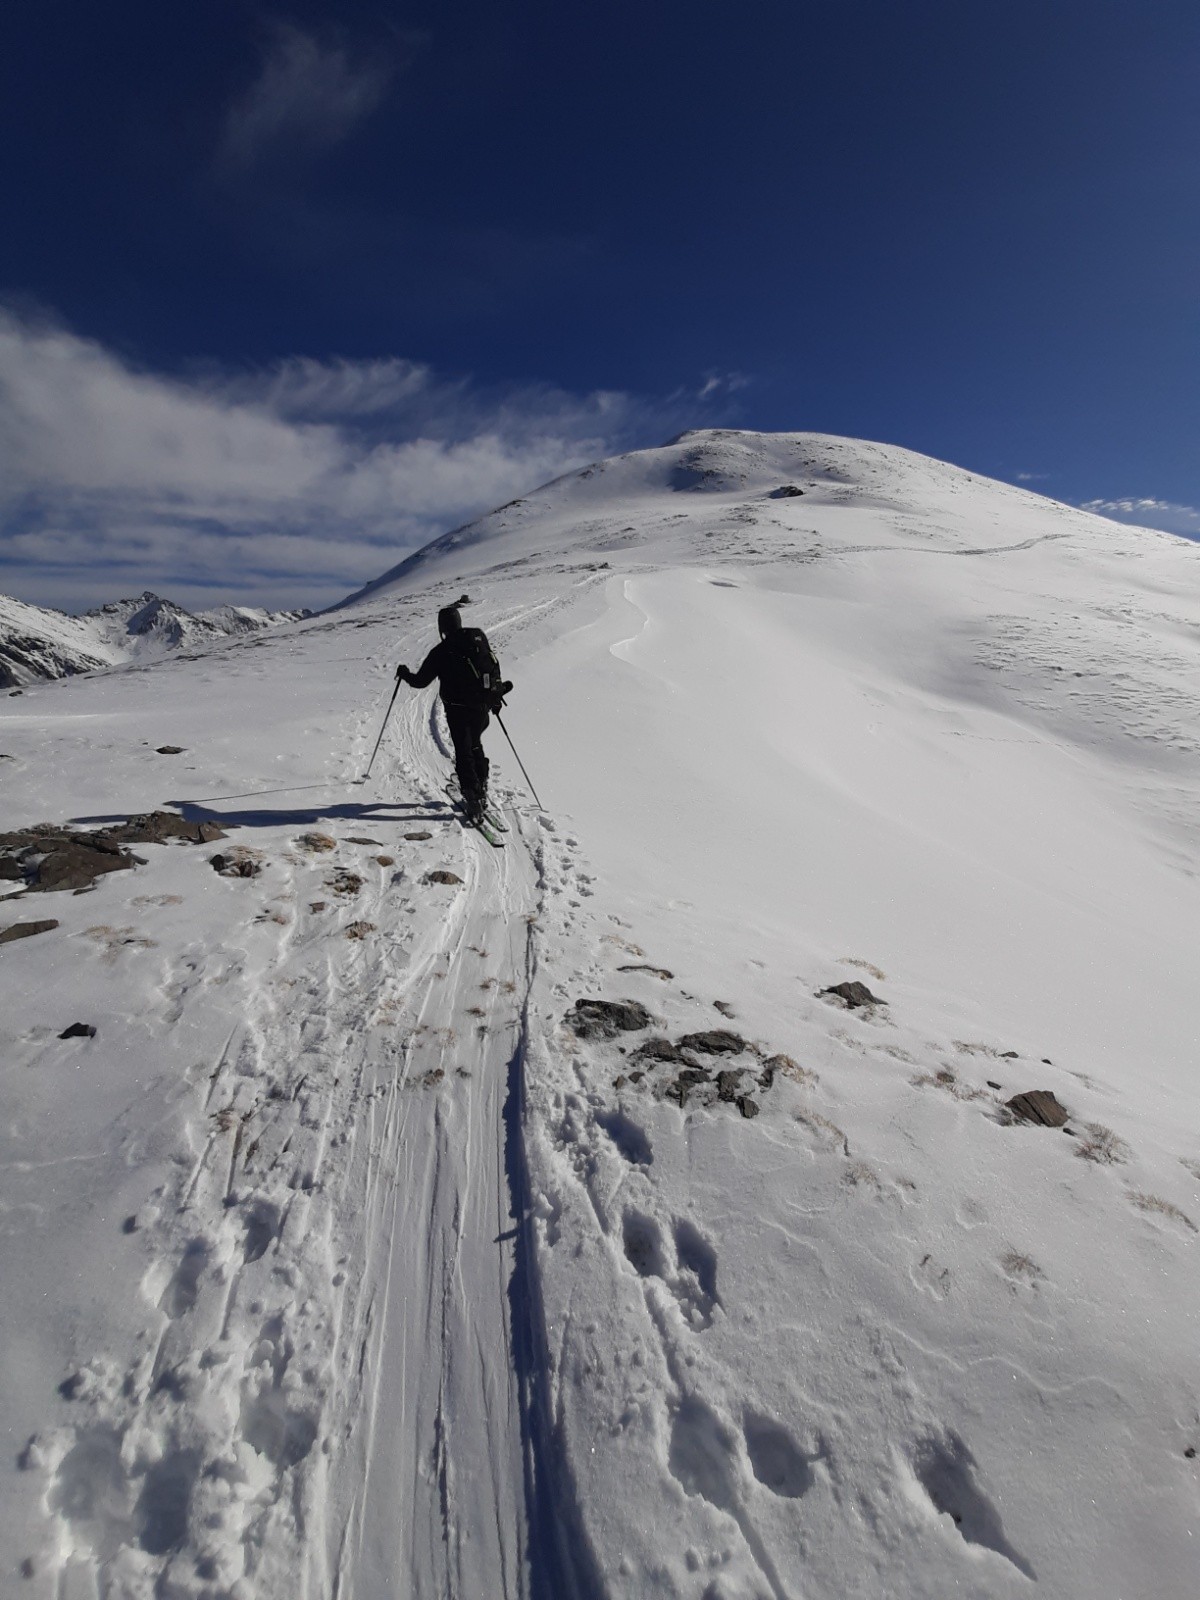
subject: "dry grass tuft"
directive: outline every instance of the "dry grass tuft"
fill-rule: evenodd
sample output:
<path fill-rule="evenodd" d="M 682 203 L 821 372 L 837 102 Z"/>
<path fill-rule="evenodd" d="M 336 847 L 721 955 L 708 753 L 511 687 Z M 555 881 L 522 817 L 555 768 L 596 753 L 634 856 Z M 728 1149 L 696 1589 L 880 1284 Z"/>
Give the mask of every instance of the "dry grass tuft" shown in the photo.
<path fill-rule="evenodd" d="M 1086 1123 L 1087 1136 L 1079 1142 L 1076 1148 L 1076 1155 L 1099 1164 L 1119 1164 L 1128 1161 L 1132 1153 L 1130 1147 L 1112 1130 L 1101 1124 Z"/>
<path fill-rule="evenodd" d="M 1156 1196 L 1132 1190 L 1128 1192 L 1131 1203 L 1138 1209 L 1145 1212 L 1153 1212 L 1183 1223 L 1191 1232 L 1196 1233 L 1200 1231 L 1190 1217 L 1174 1204 Z"/>

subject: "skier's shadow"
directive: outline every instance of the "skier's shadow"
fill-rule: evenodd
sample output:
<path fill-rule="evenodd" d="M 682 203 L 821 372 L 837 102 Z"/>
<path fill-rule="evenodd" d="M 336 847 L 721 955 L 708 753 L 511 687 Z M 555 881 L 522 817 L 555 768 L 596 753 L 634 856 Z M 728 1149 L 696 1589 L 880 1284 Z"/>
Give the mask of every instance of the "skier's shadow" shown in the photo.
<path fill-rule="evenodd" d="M 453 815 L 450 807 L 434 808 L 428 803 L 379 802 L 375 803 L 318 805 L 291 809 L 246 809 L 222 810 L 203 803 L 176 800 L 165 803 L 190 822 L 211 821 L 230 828 L 285 827 L 317 823 L 323 821 L 366 821 L 403 823 L 445 821 Z"/>
<path fill-rule="evenodd" d="M 177 799 L 163 802 L 164 806 L 176 811 L 188 822 L 212 822 L 228 828 L 281 827 L 312 825 L 324 821 L 395 823 L 444 822 L 454 816 L 451 807 L 428 802 L 396 802 L 315 804 L 293 808 L 248 808 L 220 809 L 208 802 Z M 127 813 L 78 817 L 70 820 L 77 825 L 90 824 L 120 823 L 128 820 Z"/>

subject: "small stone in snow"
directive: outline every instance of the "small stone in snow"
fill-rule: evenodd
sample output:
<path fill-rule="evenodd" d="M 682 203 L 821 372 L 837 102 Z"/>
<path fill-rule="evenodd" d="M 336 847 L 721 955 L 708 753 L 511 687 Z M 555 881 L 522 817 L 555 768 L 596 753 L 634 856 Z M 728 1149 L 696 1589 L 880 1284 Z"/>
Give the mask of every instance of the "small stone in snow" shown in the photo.
<path fill-rule="evenodd" d="M 163 755 L 175 755 L 185 753 L 185 747 L 181 747 L 170 745 L 165 745 L 160 747 L 156 747 L 156 753 Z"/>
<path fill-rule="evenodd" d="M 1002 1084 L 994 1080 L 986 1080 L 987 1086 L 995 1090 L 999 1090 L 1002 1088 Z"/>
<path fill-rule="evenodd" d="M 432 838 L 432 834 L 427 830 L 422 831 L 410 832 L 404 835 L 405 841 L 418 842 L 426 841 Z"/>
<path fill-rule="evenodd" d="M 42 920 L 12 924 L 0 931 L 0 945 L 56 929 L 60 925 L 56 919 L 44 919 Z"/>
<path fill-rule="evenodd" d="M 758 1115 L 760 1109 L 757 1103 L 748 1095 L 742 1095 L 738 1097 L 737 1104 L 743 1118 L 749 1119 Z"/>
<path fill-rule="evenodd" d="M 461 885 L 463 880 L 454 873 L 444 869 L 434 869 L 425 875 L 424 882 L 432 884 Z"/>
<path fill-rule="evenodd" d="M 65 1040 L 78 1037 L 95 1038 L 97 1031 L 95 1026 L 77 1021 L 69 1026 L 58 1036 L 60 1040 Z"/>
<path fill-rule="evenodd" d="M 320 853 L 332 851 L 336 848 L 337 841 L 330 836 L 319 832 L 314 831 L 303 834 L 295 842 L 300 848 L 313 853 Z"/>
<path fill-rule="evenodd" d="M 375 858 L 377 863 L 382 867 L 389 867 L 395 864 L 395 859 L 392 855 L 382 854 Z"/>

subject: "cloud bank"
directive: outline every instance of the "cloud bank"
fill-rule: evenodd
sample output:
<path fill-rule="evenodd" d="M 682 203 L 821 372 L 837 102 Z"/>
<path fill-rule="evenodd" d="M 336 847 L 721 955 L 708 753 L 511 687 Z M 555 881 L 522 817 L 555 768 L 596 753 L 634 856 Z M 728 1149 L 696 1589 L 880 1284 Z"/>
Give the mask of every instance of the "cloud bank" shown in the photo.
<path fill-rule="evenodd" d="M 609 390 L 577 395 L 546 386 L 497 389 L 441 377 L 422 364 L 397 359 L 322 362 L 295 358 L 258 373 L 208 371 L 188 379 L 140 370 L 101 345 L 55 325 L 37 324 L 0 310 L 0 590 L 37 604 L 76 609 L 149 587 L 198 605 L 233 600 L 274 606 L 331 604 L 431 538 L 570 469 L 619 450 L 650 443 L 714 415 L 714 394 L 679 393 L 654 402 Z"/>
<path fill-rule="evenodd" d="M 1118 521 L 1182 535 L 1189 538 L 1200 540 L 1200 509 L 1151 497 L 1130 497 L 1118 499 L 1100 499 L 1084 502 L 1080 508 Z"/>

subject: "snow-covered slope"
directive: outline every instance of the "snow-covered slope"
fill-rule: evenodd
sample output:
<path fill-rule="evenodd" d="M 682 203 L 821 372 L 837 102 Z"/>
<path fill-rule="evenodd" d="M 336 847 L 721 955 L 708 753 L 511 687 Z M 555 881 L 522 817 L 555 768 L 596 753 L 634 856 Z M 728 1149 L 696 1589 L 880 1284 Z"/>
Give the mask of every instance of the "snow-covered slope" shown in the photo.
<path fill-rule="evenodd" d="M 1200 1099 L 1194 1014 L 1200 749 L 1200 627 L 1194 545 L 1113 524 L 897 449 L 817 436 L 703 433 L 575 473 L 433 545 L 337 612 L 144 673 L 47 684 L 0 703 L 4 828 L 175 807 L 230 830 L 219 844 L 134 845 L 147 865 L 103 876 L 89 895 L 23 893 L 0 922 L 55 918 L 60 926 L 0 947 L 5 1129 L 3 1268 L 4 1423 L 16 1458 L 0 1524 L 5 1566 L 31 1595 L 688 1597 L 1183 1596 L 1194 1592 L 1200 1483 L 1195 1331 L 1200 1319 Z M 445 737 L 429 695 L 401 690 L 369 784 L 357 785 L 389 703 L 396 660 L 416 664 L 434 639 L 435 607 L 467 588 L 516 689 L 505 720 L 547 809 L 538 812 L 498 731 L 487 735 L 512 831 L 502 852 L 455 828 L 444 807 Z M 606 1036 L 575 1008 L 579 998 L 637 1002 L 654 1021 Z M 1005 1102 L 1031 1089 L 1056 1096 L 1070 1131 L 1016 1119 Z M 822 991 L 850 980 L 879 997 L 860 1008 Z M 75 1020 L 97 1026 L 95 1038 L 57 1038 Z"/>
<path fill-rule="evenodd" d="M 0 594 L 0 687 L 23 685 L 42 679 L 69 676 L 133 660 L 145 661 L 159 658 L 176 649 L 204 647 L 230 635 L 242 634 L 306 616 L 306 612 L 271 613 L 257 608 L 226 606 L 194 614 L 147 591 L 138 597 L 111 603 L 77 617 L 28 605 Z"/>

